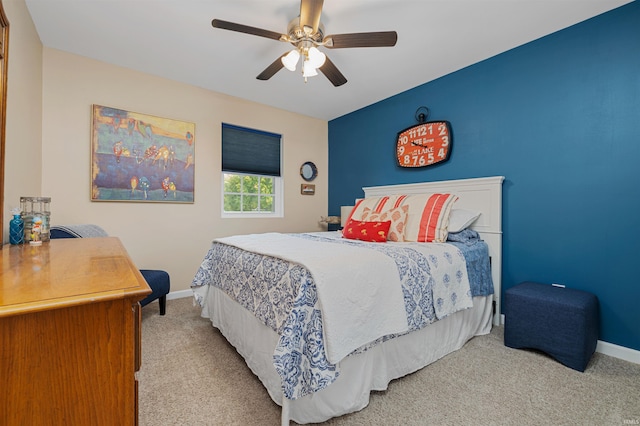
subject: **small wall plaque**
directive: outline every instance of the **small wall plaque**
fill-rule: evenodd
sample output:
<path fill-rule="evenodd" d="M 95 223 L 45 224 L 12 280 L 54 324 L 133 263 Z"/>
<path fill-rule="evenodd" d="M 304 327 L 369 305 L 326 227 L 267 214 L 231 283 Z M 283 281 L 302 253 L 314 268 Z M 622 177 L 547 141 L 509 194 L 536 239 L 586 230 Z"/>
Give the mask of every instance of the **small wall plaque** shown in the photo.
<path fill-rule="evenodd" d="M 301 184 L 301 194 L 304 195 L 314 195 L 315 193 L 315 184 Z"/>

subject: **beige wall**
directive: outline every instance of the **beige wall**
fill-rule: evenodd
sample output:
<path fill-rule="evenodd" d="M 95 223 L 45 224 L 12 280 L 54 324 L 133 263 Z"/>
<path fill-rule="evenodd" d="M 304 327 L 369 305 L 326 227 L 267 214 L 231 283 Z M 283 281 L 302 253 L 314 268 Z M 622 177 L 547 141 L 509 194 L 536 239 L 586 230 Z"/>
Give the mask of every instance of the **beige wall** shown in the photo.
<path fill-rule="evenodd" d="M 41 141 L 42 117 L 42 46 L 30 16 L 23 0 L 4 0 L 3 5 L 10 24 L 9 37 L 7 111 L 6 116 L 4 207 L 2 205 L 4 216 L 4 242 L 8 244 L 10 213 L 11 209 L 19 206 L 19 196 L 40 196 L 42 177 L 41 164 L 42 152 Z"/>
<path fill-rule="evenodd" d="M 121 239 L 139 269 L 165 269 L 171 274 L 173 292 L 187 289 L 213 238 L 239 233 L 320 231 L 319 218 L 327 213 L 328 195 L 328 147 L 327 122 L 265 106 L 45 47 L 29 45 L 31 65 L 22 60 L 20 70 L 9 69 L 15 74 L 33 72 L 35 76 L 22 77 L 37 88 L 29 88 L 31 106 L 11 107 L 14 132 L 7 146 L 7 165 L 14 163 L 7 175 L 7 186 L 27 173 L 28 178 L 15 189 L 6 192 L 7 203 L 22 195 L 51 196 L 52 224 L 96 223 L 102 226 L 108 233 Z M 90 125 L 92 104 L 96 104 L 196 123 L 195 204 L 90 202 Z M 222 122 L 283 134 L 284 219 L 221 219 L 220 139 Z M 299 167 L 305 161 L 314 161 L 319 171 L 315 196 L 300 195 Z M 22 138 L 18 126 L 28 127 L 28 144 Z M 24 0 L 11 0 L 24 13 Z M 42 116 L 38 111 L 41 92 Z M 41 74 L 43 83 L 35 84 Z"/>

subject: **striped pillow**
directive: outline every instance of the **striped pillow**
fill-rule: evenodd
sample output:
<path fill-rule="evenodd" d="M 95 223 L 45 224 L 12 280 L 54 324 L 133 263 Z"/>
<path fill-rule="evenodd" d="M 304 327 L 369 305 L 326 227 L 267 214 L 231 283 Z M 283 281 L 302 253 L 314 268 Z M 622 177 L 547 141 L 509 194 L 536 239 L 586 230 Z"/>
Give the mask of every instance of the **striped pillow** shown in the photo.
<path fill-rule="evenodd" d="M 363 221 L 391 221 L 391 224 L 388 235 L 388 241 L 400 242 L 404 241 L 404 232 L 409 206 L 405 205 L 379 213 L 374 212 L 366 206 L 363 211 L 362 218 Z"/>
<path fill-rule="evenodd" d="M 381 213 L 386 210 L 396 207 L 394 204 L 395 199 L 399 196 L 394 195 L 393 196 L 371 197 L 358 200 L 347 220 L 351 219 L 361 221 L 365 207 L 376 213 Z"/>
<path fill-rule="evenodd" d="M 458 197 L 452 194 L 431 194 L 400 196 L 395 203 L 396 206 L 409 206 L 404 235 L 404 241 L 421 242 L 447 242 L 449 218 L 452 207 Z"/>

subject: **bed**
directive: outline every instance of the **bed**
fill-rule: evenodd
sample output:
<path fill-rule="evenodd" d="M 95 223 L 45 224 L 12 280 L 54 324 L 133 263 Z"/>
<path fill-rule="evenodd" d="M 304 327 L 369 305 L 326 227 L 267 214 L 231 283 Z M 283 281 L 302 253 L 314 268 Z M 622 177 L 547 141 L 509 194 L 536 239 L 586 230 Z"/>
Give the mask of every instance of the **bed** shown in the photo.
<path fill-rule="evenodd" d="M 493 324 L 499 324 L 500 314 L 502 233 L 501 224 L 503 176 L 363 188 L 364 196 L 356 202 L 349 225 L 406 224 L 405 232 L 410 236 L 412 207 L 402 206 L 408 200 L 433 200 L 435 195 L 446 194 L 449 198 L 439 215 L 439 226 L 447 227 L 459 210 L 481 214 L 460 232 L 446 232 L 428 243 L 418 241 L 377 243 L 344 238 L 341 232 L 294 234 L 267 233 L 215 239 L 191 283 L 194 296 L 203 313 L 236 349 L 276 403 L 282 407 L 282 425 L 292 420 L 301 424 L 322 422 L 331 418 L 363 409 L 368 403 L 371 390 L 385 390 L 390 381 L 414 372 L 460 348 L 472 337 L 489 333 Z M 384 221 L 368 222 L 398 211 L 408 214 L 399 222 Z M 393 230 L 380 234 L 389 239 Z"/>

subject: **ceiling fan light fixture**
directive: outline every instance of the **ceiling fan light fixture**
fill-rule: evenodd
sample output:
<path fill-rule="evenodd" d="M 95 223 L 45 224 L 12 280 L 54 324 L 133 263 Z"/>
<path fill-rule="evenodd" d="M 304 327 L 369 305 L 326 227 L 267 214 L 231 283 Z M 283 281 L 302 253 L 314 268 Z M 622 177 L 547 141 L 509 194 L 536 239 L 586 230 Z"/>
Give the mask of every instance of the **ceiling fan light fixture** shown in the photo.
<path fill-rule="evenodd" d="M 305 60 L 302 67 L 303 75 L 305 78 L 314 76 L 318 75 L 316 68 L 311 64 L 309 60 Z"/>
<path fill-rule="evenodd" d="M 300 54 L 297 49 L 293 49 L 286 55 L 282 57 L 281 61 L 285 68 L 291 71 L 295 71 L 298 61 L 300 57 Z"/>
<path fill-rule="evenodd" d="M 325 63 L 326 59 L 326 55 L 314 46 L 315 47 L 311 47 L 308 51 L 308 59 L 311 65 L 315 68 L 319 68 Z"/>

